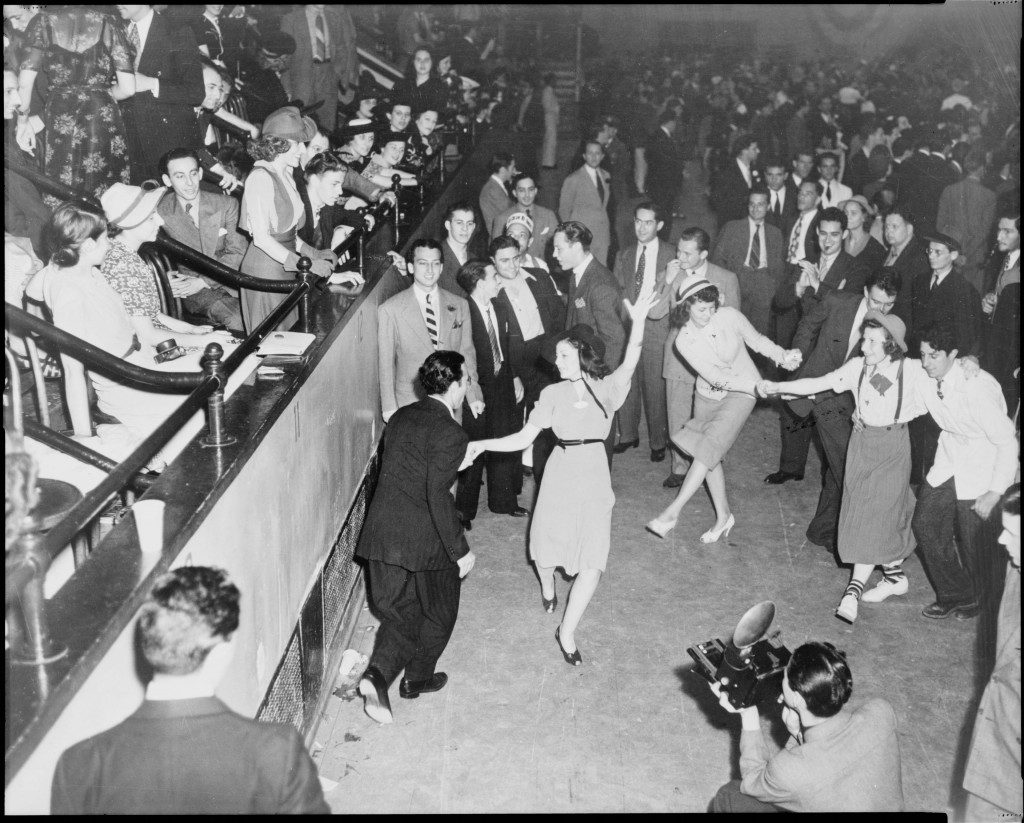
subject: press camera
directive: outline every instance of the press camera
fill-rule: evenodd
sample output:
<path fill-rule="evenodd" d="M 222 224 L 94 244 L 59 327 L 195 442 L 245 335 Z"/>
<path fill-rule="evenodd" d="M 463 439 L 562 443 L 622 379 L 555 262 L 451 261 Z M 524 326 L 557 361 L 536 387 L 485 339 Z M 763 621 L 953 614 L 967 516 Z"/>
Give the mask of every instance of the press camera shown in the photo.
<path fill-rule="evenodd" d="M 740 620 L 730 640 L 714 639 L 690 647 L 686 650 L 695 662 L 694 671 L 713 683 L 718 682 L 733 706 L 738 709 L 776 700 L 781 691 L 781 678 L 792 653 L 780 641 L 780 630 L 766 636 L 775 614 L 774 603 L 765 600 L 750 608 Z"/>

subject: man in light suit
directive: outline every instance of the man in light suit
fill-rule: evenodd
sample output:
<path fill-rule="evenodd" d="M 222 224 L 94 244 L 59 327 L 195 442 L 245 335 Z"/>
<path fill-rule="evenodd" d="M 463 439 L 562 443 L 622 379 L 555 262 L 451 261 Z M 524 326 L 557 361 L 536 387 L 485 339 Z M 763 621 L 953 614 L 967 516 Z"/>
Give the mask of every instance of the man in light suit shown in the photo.
<path fill-rule="evenodd" d="M 747 218 L 726 222 L 717 240 L 711 259 L 717 265 L 736 274 L 739 280 L 741 292 L 741 311 L 761 334 L 769 335 L 771 331 L 769 325 L 772 300 L 784 276 L 783 239 L 780 230 L 766 222 L 769 196 L 765 188 L 757 188 L 750 191 L 747 197 Z"/>
<path fill-rule="evenodd" d="M 514 201 L 509 193 L 509 184 L 517 172 L 514 157 L 506 152 L 497 152 L 493 155 L 489 166 L 490 176 L 481 189 L 479 197 L 479 207 L 484 220 L 484 229 L 490 231 L 498 215 L 514 205 Z"/>
<path fill-rule="evenodd" d="M 144 702 L 127 720 L 109 730 L 74 745 L 60 756 L 52 784 L 51 813 L 57 815 L 154 815 L 329 814 L 315 766 L 298 731 L 289 723 L 262 723 L 236 714 L 213 695 L 230 664 L 234 648 L 232 637 L 239 624 L 239 590 L 221 569 L 185 565 L 160 577 L 140 609 L 137 627 L 138 647 L 153 673 Z"/>
<path fill-rule="evenodd" d="M 626 337 L 622 318 L 621 290 L 613 274 L 594 257 L 590 250 L 592 238 L 589 228 L 580 222 L 568 221 L 558 225 L 553 242 L 554 257 L 564 271 L 569 272 L 566 324 L 567 330 L 581 323 L 590 326 L 605 345 L 604 363 L 614 370 L 622 359 Z M 616 426 L 613 422 L 605 445 L 610 467 L 612 458 Z"/>
<path fill-rule="evenodd" d="M 358 685 L 366 713 L 381 725 L 394 722 L 387 690 L 394 679 L 404 670 L 399 690 L 400 698 L 412 699 L 444 688 L 448 676 L 435 667 L 447 644 L 458 615 L 461 580 L 475 565 L 475 556 L 467 544 L 451 492 L 470 437 L 453 418 L 467 396 L 469 373 L 462 356 L 456 351 L 436 351 L 429 354 L 417 371 L 427 396 L 397 411 L 384 432 L 384 446 L 379 479 L 360 534 L 356 555 L 367 561 L 370 602 L 381 622 L 370 663 Z"/>
<path fill-rule="evenodd" d="M 610 174 L 599 166 L 605 154 L 602 145 L 597 140 L 588 140 L 584 149 L 584 165 L 567 177 L 563 183 L 560 195 L 558 212 L 563 221 L 582 223 L 590 232 L 592 239 L 589 251 L 601 266 L 605 267 L 610 243 L 610 224 L 607 209 L 611 194 Z"/>
<path fill-rule="evenodd" d="M 237 200 L 227 195 L 201 190 L 200 183 L 202 175 L 196 153 L 190 149 L 174 149 L 161 159 L 163 183 L 171 188 L 159 203 L 157 210 L 164 221 L 164 230 L 171 238 L 191 247 L 237 271 L 248 246 L 247 242 L 237 229 L 239 208 Z M 172 291 L 190 314 L 231 330 L 244 330 L 237 291 L 207 276 L 190 271 L 186 266 L 180 266 L 177 274 L 170 277 Z"/>
<path fill-rule="evenodd" d="M 996 218 L 996 195 L 983 185 L 981 180 L 985 172 L 984 152 L 977 148 L 972 148 L 964 159 L 967 176 L 945 188 L 940 198 L 936 228 L 942 233 L 960 237 L 963 249 L 962 262 L 962 274 L 980 293 L 984 293 L 985 277 L 983 267 L 988 249 L 987 245 Z"/>
<path fill-rule="evenodd" d="M 527 174 L 520 173 L 512 179 L 512 191 L 516 202 L 499 213 L 494 219 L 489 229 L 492 240 L 504 233 L 506 223 L 511 214 L 524 213 L 531 219 L 533 227 L 531 241 L 526 251 L 533 257 L 544 260 L 555 230 L 560 221 L 558 215 L 551 210 L 535 202 L 538 189 L 535 179 Z"/>
<path fill-rule="evenodd" d="M 131 164 L 131 180 L 136 185 L 159 174 L 159 160 L 166 152 L 179 147 L 202 149 L 203 139 L 198 127 L 195 111 L 205 100 L 205 88 L 197 43 L 190 26 L 176 26 L 164 15 L 156 14 L 151 5 L 122 5 L 117 7 L 125 23 L 126 36 L 135 53 L 136 93 L 121 103 Z"/>
<path fill-rule="evenodd" d="M 663 365 L 665 342 L 668 335 L 669 302 L 663 300 L 649 312 L 644 331 L 640 364 L 634 373 L 630 391 L 619 411 L 619 443 L 615 447 L 615 454 L 639 445 L 639 423 L 642 402 L 647 422 L 651 462 L 660 462 L 664 459 L 668 443 L 668 431 L 665 381 L 663 375 Z M 657 294 L 663 289 L 667 266 L 674 256 L 670 244 L 659 241 L 658 233 L 663 229 L 664 219 L 654 202 L 639 203 L 634 211 L 634 229 L 636 242 L 625 248 L 616 255 L 613 273 L 626 299 L 634 302 L 644 286 L 652 286 Z"/>
<path fill-rule="evenodd" d="M 339 87 L 346 91 L 356 86 L 358 79 L 358 57 L 356 47 L 356 30 L 350 14 L 344 6 L 329 4 L 306 4 L 290 11 L 281 18 L 280 30 L 294 38 L 296 49 L 289 67 L 282 75 L 282 80 L 291 99 L 301 99 L 307 106 L 322 99 L 323 105 L 316 114 L 326 134 L 336 129 Z"/>
<path fill-rule="evenodd" d="M 735 274 L 708 261 L 710 238 L 706 231 L 696 226 L 684 229 L 678 242 L 676 258 L 667 264 L 662 298 L 667 304 L 670 327 L 665 340 L 663 355 L 663 371 L 666 387 L 668 425 L 670 433 L 679 432 L 692 416 L 696 379 L 696 374 L 673 346 L 682 319 L 673 315 L 678 303 L 678 284 L 691 274 L 707 280 L 718 288 L 720 295 L 720 304 L 739 310 L 740 304 L 739 282 Z M 663 483 L 664 488 L 679 488 L 685 476 L 685 459 L 678 450 L 673 448 L 671 473 Z M 662 308 L 660 301 L 651 314 Z"/>
<path fill-rule="evenodd" d="M 412 286 L 387 300 L 378 309 L 378 351 L 380 391 L 383 419 L 387 422 L 397 409 L 415 402 L 422 397 L 423 388 L 419 383 L 419 367 L 431 352 L 443 350 L 459 351 L 465 359 L 465 368 L 469 381 L 466 397 L 471 413 L 478 415 L 483 411 L 484 403 L 477 377 L 475 354 L 472 343 L 469 310 L 466 300 L 439 288 L 437 284 L 442 268 L 442 251 L 439 243 L 431 239 L 420 239 L 413 243 L 407 267 L 413 278 Z"/>

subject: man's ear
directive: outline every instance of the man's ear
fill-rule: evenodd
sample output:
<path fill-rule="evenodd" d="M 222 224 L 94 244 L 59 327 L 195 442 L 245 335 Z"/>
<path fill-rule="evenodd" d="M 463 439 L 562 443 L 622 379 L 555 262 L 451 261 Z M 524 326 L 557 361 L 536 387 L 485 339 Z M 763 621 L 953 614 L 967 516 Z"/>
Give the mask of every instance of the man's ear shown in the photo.
<path fill-rule="evenodd" d="M 406 264 L 407 270 L 408 275 L 412 276 L 414 272 L 414 266 L 412 262 Z"/>
<path fill-rule="evenodd" d="M 171 180 L 167 174 L 161 174 L 161 178 L 163 182 L 166 187 L 171 187 Z"/>

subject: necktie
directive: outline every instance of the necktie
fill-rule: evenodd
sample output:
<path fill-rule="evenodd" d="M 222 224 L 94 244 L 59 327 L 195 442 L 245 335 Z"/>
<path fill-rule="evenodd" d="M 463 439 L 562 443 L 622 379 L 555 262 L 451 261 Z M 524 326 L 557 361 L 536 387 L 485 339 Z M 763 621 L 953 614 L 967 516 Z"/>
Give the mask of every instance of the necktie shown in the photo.
<path fill-rule="evenodd" d="M 633 291 L 633 300 L 635 301 L 638 297 L 643 284 L 644 276 L 646 268 L 646 244 L 641 247 L 641 253 L 637 265 L 635 276 Z"/>
<path fill-rule="evenodd" d="M 135 22 L 131 22 L 128 27 L 127 32 L 127 38 L 133 50 L 133 55 L 134 65 L 137 70 L 139 61 L 141 46 L 141 41 L 137 26 Z"/>
<path fill-rule="evenodd" d="M 819 262 L 818 272 L 819 280 L 823 281 L 826 277 L 833 261 L 833 258 L 822 256 Z"/>
<path fill-rule="evenodd" d="M 775 216 L 780 218 L 781 214 L 780 197 L 778 192 L 773 192 L 773 200 L 772 211 Z"/>
<path fill-rule="evenodd" d="M 935 273 L 932 278 L 930 286 L 930 291 L 933 291 L 938 284 L 939 280 L 939 274 Z"/>
<path fill-rule="evenodd" d="M 198 218 L 198 214 L 196 210 L 194 210 L 193 204 L 189 203 L 185 205 L 185 209 L 186 213 L 192 221 L 198 229 L 199 225 Z"/>
<path fill-rule="evenodd" d="M 788 253 L 788 258 L 790 263 L 796 262 L 796 256 L 800 235 L 802 222 L 804 218 L 802 214 L 798 219 L 794 226 L 791 236 Z"/>
<path fill-rule="evenodd" d="M 761 263 L 760 256 L 760 225 L 756 225 L 754 234 L 751 241 L 749 256 L 749 267 L 755 270 L 759 268 Z"/>
<path fill-rule="evenodd" d="M 530 207 L 527 207 L 525 211 L 526 216 L 532 219 L 532 216 Z"/>
<path fill-rule="evenodd" d="M 886 266 L 893 266 L 897 259 L 899 255 L 895 246 L 890 249 L 884 264 Z"/>
<path fill-rule="evenodd" d="M 604 205 L 605 199 L 605 189 L 599 173 L 595 173 L 596 184 L 598 192 L 602 205 Z"/>
<path fill-rule="evenodd" d="M 937 382 L 937 395 L 940 400 L 944 400 L 944 396 L 942 392 L 942 386 L 943 380 L 939 379 Z"/>
<path fill-rule="evenodd" d="M 439 340 L 438 329 L 435 312 L 432 306 L 431 295 L 425 295 L 425 312 L 427 329 L 433 349 L 437 350 L 439 346 Z"/>
<path fill-rule="evenodd" d="M 327 244 L 324 234 L 324 227 L 322 219 L 322 206 L 316 212 L 314 216 L 315 229 L 314 236 L 314 244 L 317 249 L 325 249 Z"/>
<path fill-rule="evenodd" d="M 485 320 L 492 353 L 494 375 L 499 372 L 502 364 L 502 359 L 497 334 L 491 319 L 492 311 L 489 306 L 485 312 Z"/>
<path fill-rule="evenodd" d="M 825 204 L 830 204 L 831 198 L 831 184 L 830 182 L 826 184 L 824 195 L 823 197 Z"/>
<path fill-rule="evenodd" d="M 315 19 L 315 32 L 316 36 L 315 55 L 316 59 L 321 60 L 326 60 L 326 27 L 322 13 L 318 13 Z"/>

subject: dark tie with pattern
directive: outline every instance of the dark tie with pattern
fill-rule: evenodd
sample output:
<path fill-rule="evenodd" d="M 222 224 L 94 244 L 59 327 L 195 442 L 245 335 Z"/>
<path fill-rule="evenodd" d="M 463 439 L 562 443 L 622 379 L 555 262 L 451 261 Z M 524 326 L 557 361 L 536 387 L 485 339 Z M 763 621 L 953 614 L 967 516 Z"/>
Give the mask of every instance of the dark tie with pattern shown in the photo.
<path fill-rule="evenodd" d="M 781 217 L 781 197 L 779 192 L 773 192 L 774 196 L 774 202 L 772 211 L 776 218 Z"/>
<path fill-rule="evenodd" d="M 637 265 L 633 287 L 633 299 L 635 302 L 638 297 L 643 284 L 646 267 L 646 244 L 641 247 L 641 253 Z"/>
<path fill-rule="evenodd" d="M 437 322 L 435 313 L 432 304 L 431 294 L 425 295 L 425 312 L 427 329 L 433 349 L 437 350 L 439 345 L 439 339 Z"/>
<path fill-rule="evenodd" d="M 604 205 L 605 199 L 605 189 L 599 172 L 595 172 L 596 183 L 598 192 L 602 205 Z"/>
<path fill-rule="evenodd" d="M 750 268 L 755 269 L 760 268 L 761 261 L 760 258 L 760 226 L 757 224 L 751 243 L 749 258 L 750 262 Z"/>
<path fill-rule="evenodd" d="M 185 211 L 188 216 L 193 223 L 198 229 L 199 225 L 197 213 L 194 213 L 194 209 L 193 204 L 189 203 L 185 205 Z"/>
<path fill-rule="evenodd" d="M 128 27 L 127 32 L 127 39 L 132 48 L 133 54 L 134 66 L 137 70 L 139 64 L 141 41 L 137 26 L 135 22 L 131 22 Z"/>
<path fill-rule="evenodd" d="M 492 310 L 489 307 L 484 313 L 488 336 L 492 353 L 493 369 L 495 376 L 500 371 L 502 360 L 497 334 L 491 319 Z"/>

